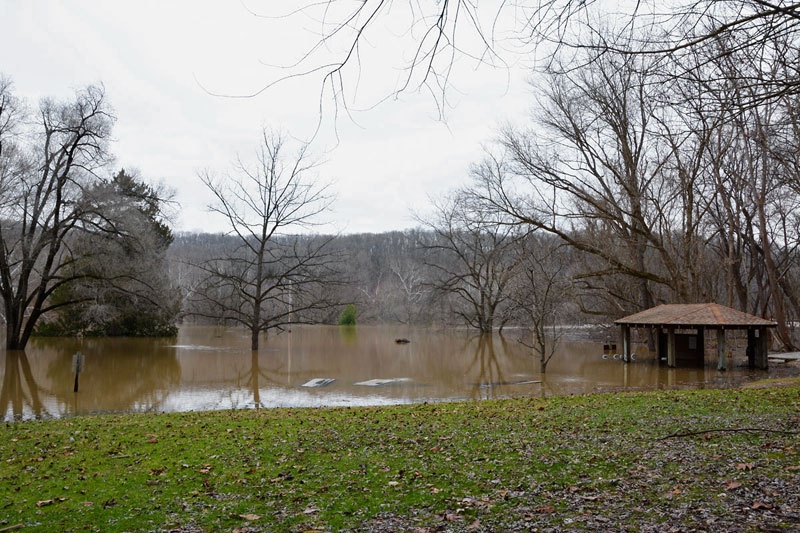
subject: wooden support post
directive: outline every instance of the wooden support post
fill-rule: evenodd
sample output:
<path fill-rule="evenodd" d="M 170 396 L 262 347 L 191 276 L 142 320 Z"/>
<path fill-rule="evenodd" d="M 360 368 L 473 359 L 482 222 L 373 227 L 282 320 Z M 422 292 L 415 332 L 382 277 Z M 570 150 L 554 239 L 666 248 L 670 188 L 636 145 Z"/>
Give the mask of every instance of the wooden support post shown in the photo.
<path fill-rule="evenodd" d="M 698 327 L 698 333 L 697 338 L 698 348 L 700 351 L 701 357 L 701 361 L 705 364 L 705 328 L 701 327 Z"/>
<path fill-rule="evenodd" d="M 768 369 L 768 340 L 767 329 L 764 327 L 759 328 L 758 349 L 758 353 L 757 364 L 758 368 L 764 370 Z"/>
<path fill-rule="evenodd" d="M 724 329 L 721 328 L 717 330 L 717 342 L 718 364 L 718 370 L 723 371 L 727 370 L 726 349 L 726 337 Z"/>
<path fill-rule="evenodd" d="M 755 368 L 756 352 L 757 349 L 756 344 L 756 340 L 753 328 L 748 328 L 747 333 L 747 344 L 746 353 L 748 361 L 748 368 Z"/>
<path fill-rule="evenodd" d="M 661 326 L 656 329 L 656 357 L 658 362 L 660 363 L 661 359 L 664 355 L 662 352 L 662 339 L 663 335 Z"/>
<path fill-rule="evenodd" d="M 631 334 L 629 325 L 622 325 L 623 362 L 630 362 L 631 350 Z"/>
<path fill-rule="evenodd" d="M 676 366 L 676 349 L 675 328 L 671 326 L 672 327 L 668 327 L 668 334 L 667 361 L 668 367 L 673 368 Z"/>

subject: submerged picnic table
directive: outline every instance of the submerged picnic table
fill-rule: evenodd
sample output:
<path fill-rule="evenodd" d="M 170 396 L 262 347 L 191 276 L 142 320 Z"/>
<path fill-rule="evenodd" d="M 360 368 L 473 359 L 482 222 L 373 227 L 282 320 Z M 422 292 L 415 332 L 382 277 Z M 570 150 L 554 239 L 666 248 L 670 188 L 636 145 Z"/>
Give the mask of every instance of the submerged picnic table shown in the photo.
<path fill-rule="evenodd" d="M 786 352 L 788 353 L 769 354 L 768 359 L 773 361 L 786 363 L 793 361 L 800 361 L 800 352 Z"/>

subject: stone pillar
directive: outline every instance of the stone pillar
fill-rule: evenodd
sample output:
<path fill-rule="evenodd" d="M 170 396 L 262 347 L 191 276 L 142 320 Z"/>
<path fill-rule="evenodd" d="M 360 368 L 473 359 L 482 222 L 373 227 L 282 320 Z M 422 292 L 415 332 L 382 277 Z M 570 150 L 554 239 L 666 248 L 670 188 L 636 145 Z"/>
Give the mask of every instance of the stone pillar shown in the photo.
<path fill-rule="evenodd" d="M 676 365 L 676 347 L 675 330 L 674 326 L 668 327 L 668 332 L 667 363 L 670 368 L 674 368 Z"/>
<path fill-rule="evenodd" d="M 718 364 L 718 370 L 723 371 L 727 369 L 726 346 L 726 337 L 724 329 L 721 328 L 717 330 L 717 342 Z"/>
<path fill-rule="evenodd" d="M 748 361 L 748 368 L 755 368 L 756 354 L 757 349 L 756 342 L 755 333 L 753 328 L 748 328 L 747 333 L 747 344 L 746 353 Z"/>

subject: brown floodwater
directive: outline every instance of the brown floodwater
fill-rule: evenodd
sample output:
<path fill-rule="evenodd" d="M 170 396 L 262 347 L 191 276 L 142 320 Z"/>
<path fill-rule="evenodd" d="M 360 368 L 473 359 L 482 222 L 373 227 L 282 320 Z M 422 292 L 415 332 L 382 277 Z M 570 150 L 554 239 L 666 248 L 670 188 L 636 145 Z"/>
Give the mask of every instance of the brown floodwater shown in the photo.
<path fill-rule="evenodd" d="M 544 375 L 530 350 L 517 341 L 522 331 L 512 331 L 499 335 L 479 337 L 466 330 L 417 328 L 398 326 L 295 326 L 292 331 L 264 336 L 259 352 L 249 350 L 249 333 L 237 328 L 184 326 L 176 338 L 158 339 L 111 338 L 107 339 L 33 338 L 25 352 L 10 351 L 0 354 L 0 410 L 5 420 L 61 417 L 94 413 L 183 411 L 272 407 L 379 405 L 417 402 L 521 396 L 542 396 L 605 391 L 674 388 L 731 387 L 759 379 L 800 374 L 800 367 L 774 364 L 768 372 L 746 369 L 744 357 L 735 357 L 728 372 L 718 372 L 710 361 L 705 367 L 669 369 L 659 363 L 643 344 L 633 346 L 639 355 L 630 365 L 603 353 L 603 343 L 562 341 Z M 73 354 L 84 353 L 84 367 L 79 376 L 79 392 L 74 392 Z M 411 342 L 397 345 L 396 338 L 406 338 Z"/>

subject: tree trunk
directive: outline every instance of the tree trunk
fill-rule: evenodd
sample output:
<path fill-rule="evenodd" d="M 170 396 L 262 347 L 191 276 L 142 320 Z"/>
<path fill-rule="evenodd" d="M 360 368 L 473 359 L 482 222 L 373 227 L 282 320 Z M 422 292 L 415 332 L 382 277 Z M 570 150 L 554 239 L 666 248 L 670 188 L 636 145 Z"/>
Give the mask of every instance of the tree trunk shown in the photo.
<path fill-rule="evenodd" d="M 775 320 L 777 324 L 777 335 L 786 351 L 794 351 L 795 348 L 788 330 L 786 322 L 783 298 L 783 294 L 779 282 L 769 240 L 768 233 L 765 210 L 766 196 L 765 183 L 762 183 L 761 194 L 758 204 L 759 232 L 768 280 L 769 290 L 772 297 L 775 314 Z"/>
<path fill-rule="evenodd" d="M 22 322 L 19 311 L 13 306 L 6 305 L 6 348 L 9 350 L 24 350 L 27 339 L 22 340 Z"/>
<path fill-rule="evenodd" d="M 253 401 L 256 408 L 260 408 L 260 399 L 259 376 L 260 372 L 258 352 L 256 349 L 251 352 L 251 385 L 253 393 Z"/>
<path fill-rule="evenodd" d="M 257 351 L 259 347 L 259 329 L 256 325 L 251 328 L 251 350 Z"/>

